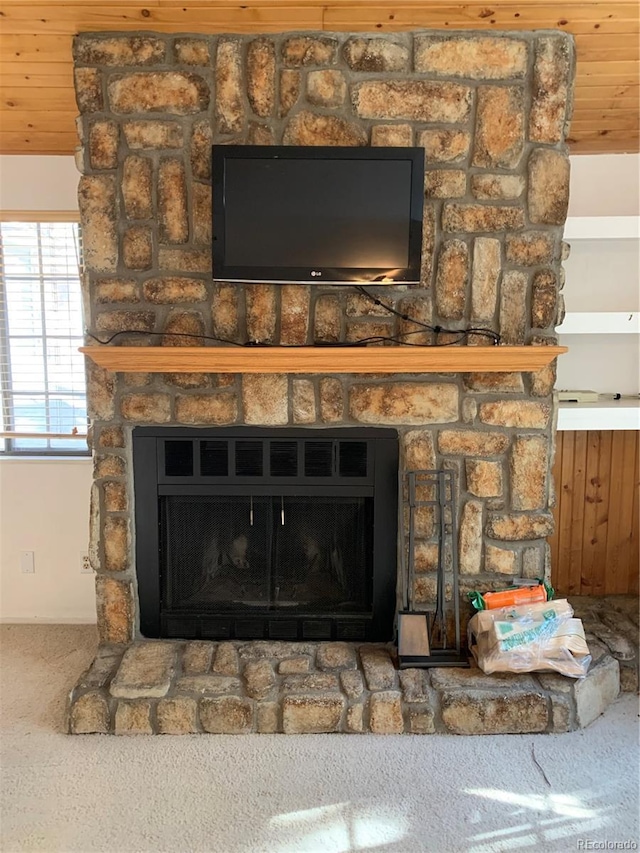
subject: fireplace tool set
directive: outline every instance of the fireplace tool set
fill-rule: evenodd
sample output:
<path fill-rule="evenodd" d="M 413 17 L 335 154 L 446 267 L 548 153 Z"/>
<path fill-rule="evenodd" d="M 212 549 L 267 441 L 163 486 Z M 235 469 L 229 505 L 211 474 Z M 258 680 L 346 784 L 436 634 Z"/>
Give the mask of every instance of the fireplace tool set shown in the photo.
<path fill-rule="evenodd" d="M 455 472 L 450 470 L 411 470 L 405 474 L 409 514 L 408 560 L 406 570 L 402 572 L 403 586 L 402 594 L 404 610 L 398 613 L 398 652 L 400 668 L 459 667 L 469 667 L 468 657 L 461 647 L 460 603 L 459 596 L 457 530 L 455 506 Z M 431 508 L 437 530 L 436 602 L 430 611 L 416 611 L 415 606 L 415 558 L 416 522 L 422 508 Z M 447 538 L 451 544 L 449 548 L 451 583 L 451 598 L 447 600 L 446 579 L 447 561 L 445 554 Z M 448 638 L 450 631 L 456 639 L 451 646 Z"/>

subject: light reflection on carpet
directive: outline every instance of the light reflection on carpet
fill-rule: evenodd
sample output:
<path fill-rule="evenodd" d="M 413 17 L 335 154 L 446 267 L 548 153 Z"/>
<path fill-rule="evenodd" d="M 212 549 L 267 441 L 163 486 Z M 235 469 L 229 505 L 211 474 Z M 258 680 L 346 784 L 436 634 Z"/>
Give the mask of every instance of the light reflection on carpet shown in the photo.
<path fill-rule="evenodd" d="M 272 849 L 278 853 L 289 853 L 305 851 L 330 851 L 334 853 L 347 853 L 370 850 L 401 841 L 408 832 L 409 822 L 398 808 L 383 809 L 356 805 L 347 801 L 326 806 L 276 815 L 269 822 L 271 829 L 280 837 Z M 286 842 L 280 840 L 285 831 L 288 838 Z"/>

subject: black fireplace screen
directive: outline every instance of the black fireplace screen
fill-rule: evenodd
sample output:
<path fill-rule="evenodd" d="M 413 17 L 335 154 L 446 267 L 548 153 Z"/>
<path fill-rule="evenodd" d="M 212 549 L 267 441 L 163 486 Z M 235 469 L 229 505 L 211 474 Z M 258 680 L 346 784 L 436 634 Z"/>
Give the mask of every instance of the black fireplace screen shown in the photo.
<path fill-rule="evenodd" d="M 225 428 L 217 429 L 145 427 L 133 430 L 136 557 L 141 632 L 146 637 L 209 638 L 389 640 L 392 636 L 396 597 L 398 442 L 395 431 L 373 428 L 304 429 Z"/>
<path fill-rule="evenodd" d="M 371 608 L 371 584 L 369 576 L 373 536 L 372 499 L 361 497 L 168 496 L 163 498 L 161 510 L 164 598 L 169 608 L 243 612 L 256 609 L 314 613 L 365 612 Z"/>

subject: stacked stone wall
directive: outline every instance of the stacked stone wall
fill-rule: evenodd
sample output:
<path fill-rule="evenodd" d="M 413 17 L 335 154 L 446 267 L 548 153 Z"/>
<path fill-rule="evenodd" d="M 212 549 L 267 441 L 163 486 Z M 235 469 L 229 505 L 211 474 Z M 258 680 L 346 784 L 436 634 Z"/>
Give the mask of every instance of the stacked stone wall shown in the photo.
<path fill-rule="evenodd" d="M 486 337 L 435 334 L 394 315 L 350 287 L 221 283 L 211 275 L 211 144 L 417 145 L 425 148 L 424 240 L 420 285 L 371 288 L 383 302 L 420 323 L 451 329 L 486 326 L 509 344 L 549 345 L 556 342 L 554 328 L 562 316 L 562 227 L 567 213 L 569 165 L 564 139 L 570 117 L 574 58 L 571 37 L 559 33 L 476 34 L 420 31 L 389 36 L 314 33 L 248 36 L 82 34 L 74 42 L 79 135 L 80 203 L 86 266 L 84 289 L 87 326 L 104 340 L 117 332 L 119 344 L 206 345 L 202 334 L 230 341 L 269 344 L 323 344 L 379 337 L 420 344 L 488 345 Z M 394 375 L 317 375 L 111 374 L 89 363 L 88 375 L 95 467 L 92 500 L 91 558 L 97 577 L 99 628 L 104 642 L 129 642 L 137 632 L 132 522 L 131 429 L 135 424 L 303 426 L 387 425 L 399 429 L 404 469 L 445 466 L 458 472 L 462 589 L 487 588 L 516 576 L 537 577 L 549 572 L 546 538 L 551 532 L 554 366 L 532 374 Z M 420 516 L 415 599 L 423 606 L 433 601 L 435 586 L 432 518 Z"/>

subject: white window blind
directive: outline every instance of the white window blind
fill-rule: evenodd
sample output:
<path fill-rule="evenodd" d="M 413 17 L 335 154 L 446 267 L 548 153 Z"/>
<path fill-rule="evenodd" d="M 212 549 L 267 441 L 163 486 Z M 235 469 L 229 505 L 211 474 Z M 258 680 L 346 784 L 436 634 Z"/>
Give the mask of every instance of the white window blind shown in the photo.
<path fill-rule="evenodd" d="M 83 356 L 77 351 L 82 344 L 83 325 L 80 274 L 81 256 L 79 226 L 74 222 L 1 222 L 0 231 L 0 453 L 43 453 L 86 452 L 87 412 Z"/>

